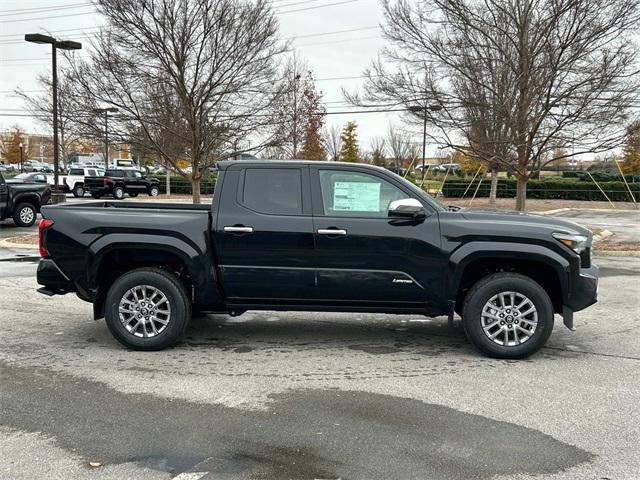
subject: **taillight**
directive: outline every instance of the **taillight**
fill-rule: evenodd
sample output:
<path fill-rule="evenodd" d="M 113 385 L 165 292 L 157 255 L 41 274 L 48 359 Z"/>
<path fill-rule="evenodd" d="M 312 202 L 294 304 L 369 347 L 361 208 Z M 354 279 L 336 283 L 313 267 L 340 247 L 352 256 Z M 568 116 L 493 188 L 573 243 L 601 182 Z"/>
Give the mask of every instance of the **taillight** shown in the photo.
<path fill-rule="evenodd" d="M 105 176 L 105 178 L 103 178 L 103 186 L 106 186 L 104 187 L 108 186 L 108 180 Z"/>
<path fill-rule="evenodd" d="M 54 221 L 50 219 L 42 219 L 39 224 L 38 231 L 39 229 L 39 251 L 42 258 L 46 258 L 49 257 L 49 253 L 44 246 L 43 237 L 44 230 L 50 227 L 54 224 Z"/>

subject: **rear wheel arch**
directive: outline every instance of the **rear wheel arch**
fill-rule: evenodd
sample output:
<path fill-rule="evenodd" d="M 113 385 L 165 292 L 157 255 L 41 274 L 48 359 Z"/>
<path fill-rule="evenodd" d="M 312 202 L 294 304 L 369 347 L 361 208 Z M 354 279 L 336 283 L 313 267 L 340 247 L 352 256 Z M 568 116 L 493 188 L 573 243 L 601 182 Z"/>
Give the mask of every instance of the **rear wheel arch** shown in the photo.
<path fill-rule="evenodd" d="M 192 264 L 188 257 L 178 250 L 164 245 L 153 245 L 145 244 L 144 248 L 128 245 L 115 245 L 97 253 L 90 265 L 90 287 L 95 291 L 94 300 L 94 318 L 100 318 L 104 317 L 104 302 L 110 286 L 119 278 L 128 272 L 142 268 L 154 268 L 173 274 L 183 285 L 190 299 L 193 300 L 192 289 L 192 279 L 194 274 Z"/>

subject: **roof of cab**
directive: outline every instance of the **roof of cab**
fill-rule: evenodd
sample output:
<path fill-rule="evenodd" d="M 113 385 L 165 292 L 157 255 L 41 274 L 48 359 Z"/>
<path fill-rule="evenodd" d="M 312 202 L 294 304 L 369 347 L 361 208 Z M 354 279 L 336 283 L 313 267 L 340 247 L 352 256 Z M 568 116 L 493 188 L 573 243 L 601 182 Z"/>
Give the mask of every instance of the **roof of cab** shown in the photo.
<path fill-rule="evenodd" d="M 360 167 L 384 170 L 384 168 L 377 166 L 363 163 L 343 162 L 308 160 L 293 159 L 289 160 L 255 159 L 257 160 L 225 160 L 217 162 L 217 168 L 220 170 L 224 170 L 234 165 L 238 164 L 246 166 L 249 165 L 281 165 L 285 166 L 308 165 L 319 166 L 317 165 L 330 166 L 339 166 Z"/>

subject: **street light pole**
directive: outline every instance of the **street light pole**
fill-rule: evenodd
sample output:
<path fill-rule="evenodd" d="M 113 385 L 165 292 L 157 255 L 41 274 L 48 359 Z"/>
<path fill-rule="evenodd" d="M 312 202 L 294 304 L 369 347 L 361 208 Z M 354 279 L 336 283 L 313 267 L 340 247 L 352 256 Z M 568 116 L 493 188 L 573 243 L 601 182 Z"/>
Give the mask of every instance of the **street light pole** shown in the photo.
<path fill-rule="evenodd" d="M 59 151 L 58 128 L 58 103 L 57 80 L 57 49 L 70 50 L 77 50 L 82 48 L 81 43 L 72 41 L 60 41 L 51 36 L 40 34 L 25 34 L 25 41 L 32 43 L 43 44 L 50 44 L 52 48 L 52 75 L 53 127 L 53 139 L 54 181 L 53 190 L 51 198 L 53 203 L 58 203 L 66 201 L 66 196 L 60 192 L 58 179 L 59 171 Z"/>
<path fill-rule="evenodd" d="M 19 143 L 20 157 L 20 170 L 22 174 L 24 172 L 23 165 L 23 143 L 21 142 Z"/>
<path fill-rule="evenodd" d="M 108 113 L 110 112 L 114 113 L 120 111 L 115 107 L 110 107 L 106 108 L 101 108 L 93 109 L 94 113 L 104 113 L 104 127 L 105 149 L 105 168 L 109 168 L 109 149 L 108 126 Z"/>
<path fill-rule="evenodd" d="M 432 104 L 424 106 L 419 105 L 411 106 L 407 109 L 410 111 L 416 113 L 423 112 L 423 130 L 422 153 L 421 176 L 421 181 L 424 185 L 425 170 L 426 150 L 427 125 L 428 115 L 428 110 L 433 112 L 441 110 L 442 106 L 439 104 Z"/>

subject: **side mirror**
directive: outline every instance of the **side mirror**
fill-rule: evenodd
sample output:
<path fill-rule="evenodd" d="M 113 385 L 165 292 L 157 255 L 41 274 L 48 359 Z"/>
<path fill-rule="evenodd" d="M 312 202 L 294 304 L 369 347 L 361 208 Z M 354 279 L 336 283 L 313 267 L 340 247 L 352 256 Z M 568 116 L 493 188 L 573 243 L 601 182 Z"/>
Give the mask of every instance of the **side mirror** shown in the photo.
<path fill-rule="evenodd" d="M 420 220 L 426 218 L 426 212 L 422 204 L 416 199 L 411 198 L 409 199 L 404 199 L 393 201 L 389 204 L 388 215 L 390 217 Z"/>

